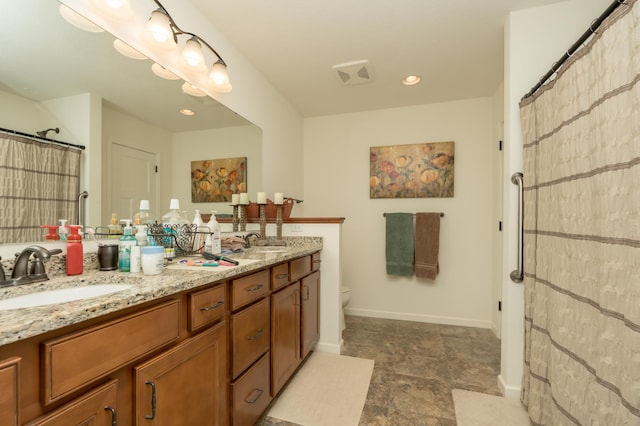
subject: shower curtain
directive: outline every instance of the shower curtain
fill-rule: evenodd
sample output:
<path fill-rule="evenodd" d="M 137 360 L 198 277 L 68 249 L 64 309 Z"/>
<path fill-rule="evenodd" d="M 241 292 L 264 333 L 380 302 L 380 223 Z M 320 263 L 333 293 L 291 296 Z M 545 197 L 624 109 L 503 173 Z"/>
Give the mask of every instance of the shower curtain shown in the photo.
<path fill-rule="evenodd" d="M 0 243 L 41 241 L 46 232 L 41 229 L 40 225 L 57 225 L 57 219 L 66 219 L 71 222 L 76 221 L 78 204 L 80 164 L 81 150 L 71 147 L 64 146 L 10 134 L 0 133 Z"/>
<path fill-rule="evenodd" d="M 640 425 L 640 9 L 635 0 L 628 0 L 608 17 L 595 35 L 562 66 L 555 79 L 521 104 L 521 117 L 524 145 L 525 352 L 522 401 L 527 407 L 530 419 L 534 425 Z"/>

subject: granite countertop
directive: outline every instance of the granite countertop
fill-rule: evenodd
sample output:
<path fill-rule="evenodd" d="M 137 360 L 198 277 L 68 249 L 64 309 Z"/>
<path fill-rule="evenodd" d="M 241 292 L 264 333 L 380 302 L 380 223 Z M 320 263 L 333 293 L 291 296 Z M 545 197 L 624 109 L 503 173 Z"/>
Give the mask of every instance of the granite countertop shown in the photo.
<path fill-rule="evenodd" d="M 322 249 L 322 237 L 296 237 L 287 240 L 287 246 L 283 247 L 268 246 L 251 248 L 242 253 L 227 256 L 241 262 L 238 266 L 230 267 L 226 266 L 210 267 L 181 265 L 175 259 L 158 275 L 151 276 L 140 273 L 124 273 L 113 271 L 86 270 L 82 275 L 70 277 L 65 275 L 52 278 L 48 281 L 0 288 L 0 301 L 27 294 L 76 286 L 83 286 L 99 284 L 132 284 L 130 288 L 103 296 L 50 305 L 10 310 L 0 310 L 0 345 L 4 345 L 107 314 L 211 283 L 224 280 L 298 257 L 314 253 Z"/>

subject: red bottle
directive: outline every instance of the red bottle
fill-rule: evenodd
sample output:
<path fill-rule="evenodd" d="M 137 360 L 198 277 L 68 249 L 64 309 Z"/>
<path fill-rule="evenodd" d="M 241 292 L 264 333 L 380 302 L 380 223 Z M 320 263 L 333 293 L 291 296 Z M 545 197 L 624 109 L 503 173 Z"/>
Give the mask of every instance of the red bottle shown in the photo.
<path fill-rule="evenodd" d="M 67 238 L 67 246 L 66 267 L 67 275 L 78 275 L 83 273 L 83 252 L 82 237 L 78 232 L 81 227 L 80 225 L 68 225 L 70 232 Z"/>

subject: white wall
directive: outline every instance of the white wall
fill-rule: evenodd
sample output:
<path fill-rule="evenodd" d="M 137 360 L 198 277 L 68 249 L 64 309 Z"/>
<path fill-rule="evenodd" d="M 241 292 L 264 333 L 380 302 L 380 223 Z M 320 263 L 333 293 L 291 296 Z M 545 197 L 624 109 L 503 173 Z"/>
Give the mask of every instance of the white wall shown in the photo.
<path fill-rule="evenodd" d="M 484 327 L 490 327 L 492 302 L 492 232 L 496 231 L 492 218 L 494 194 L 498 189 L 493 186 L 491 168 L 497 146 L 494 142 L 495 130 L 491 97 L 444 103 L 305 119 L 304 153 L 305 211 L 307 216 L 340 216 L 346 218 L 343 227 L 343 284 L 353 289 L 348 312 L 352 314 Z M 432 142 L 455 141 L 455 196 L 451 198 L 407 199 L 369 199 L 369 148 L 373 146 Z M 440 247 L 440 273 L 435 281 L 385 275 L 385 227 L 384 212 L 415 212 L 419 211 L 441 211 L 446 215 L 441 222 Z"/>
<path fill-rule="evenodd" d="M 112 212 L 108 210 L 112 205 L 110 199 L 111 194 L 110 175 L 112 168 L 111 152 L 113 144 L 120 144 L 156 155 L 159 171 L 156 184 L 158 194 L 156 204 L 150 208 L 157 216 L 165 213 L 164 209 L 168 210 L 168 201 L 171 197 L 172 175 L 172 133 L 115 110 L 105 105 L 103 111 L 102 137 L 103 141 L 102 160 L 103 168 L 102 181 L 102 197 L 103 205 L 101 223 L 88 223 L 94 226 L 105 226 Z M 161 202 L 167 200 L 165 204 Z"/>
<path fill-rule="evenodd" d="M 604 11 L 611 2 L 610 0 L 569 0 L 564 2 L 544 7 L 518 11 L 510 14 L 505 27 L 505 157 L 504 203 L 505 230 L 503 239 L 504 247 L 502 279 L 502 296 L 503 304 L 502 327 L 502 358 L 499 382 L 507 396 L 516 398 L 520 395 L 523 355 L 523 337 L 524 300 L 522 284 L 512 283 L 509 278 L 510 271 L 516 268 L 517 236 L 517 197 L 516 188 L 508 179 L 513 173 L 522 170 L 522 143 L 518 102 L 521 97 L 529 91 L 549 69 L 569 48 L 589 26 L 592 21 Z"/>

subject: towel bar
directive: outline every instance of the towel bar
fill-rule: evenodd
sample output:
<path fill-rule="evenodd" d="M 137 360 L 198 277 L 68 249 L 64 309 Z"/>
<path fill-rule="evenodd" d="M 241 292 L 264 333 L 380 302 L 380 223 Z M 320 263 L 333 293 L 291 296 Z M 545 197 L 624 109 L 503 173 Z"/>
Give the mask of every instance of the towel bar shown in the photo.
<path fill-rule="evenodd" d="M 442 212 L 440 212 L 440 217 L 444 217 L 446 215 Z M 383 216 L 386 217 L 387 213 L 383 213 Z M 415 216 L 415 213 L 412 214 Z"/>

